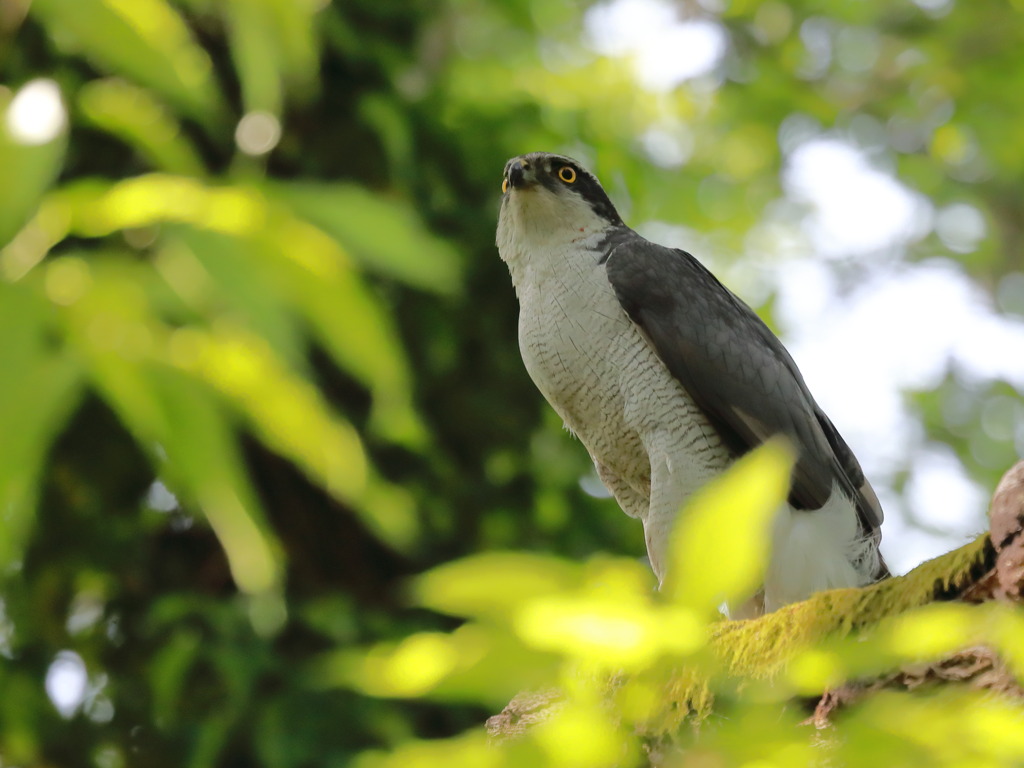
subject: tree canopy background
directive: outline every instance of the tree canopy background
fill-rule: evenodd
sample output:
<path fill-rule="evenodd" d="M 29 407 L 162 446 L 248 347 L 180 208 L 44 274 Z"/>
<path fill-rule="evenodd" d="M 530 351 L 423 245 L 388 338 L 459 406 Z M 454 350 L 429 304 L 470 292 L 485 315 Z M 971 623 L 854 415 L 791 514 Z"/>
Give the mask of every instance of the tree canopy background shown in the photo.
<path fill-rule="evenodd" d="M 426 739 L 455 739 L 450 751 L 396 753 L 406 765 L 499 759 L 456 737 L 501 707 L 501 695 L 550 679 L 560 652 L 579 663 L 578 645 L 560 645 L 534 626 L 536 658 L 514 644 L 464 686 L 430 696 L 468 646 L 450 645 L 445 600 L 411 597 L 409 578 L 468 554 L 510 549 L 559 554 L 579 562 L 601 552 L 638 559 L 643 547 L 639 527 L 596 493 L 584 450 L 567 438 L 526 377 L 516 346 L 516 300 L 492 243 L 503 163 L 511 155 L 542 148 L 578 156 L 594 168 L 633 225 L 652 223 L 712 266 L 777 328 L 792 263 L 815 251 L 822 215 L 791 174 L 800 145 L 828 139 L 912 193 L 923 214 L 899 237 L 825 259 L 833 297 L 848 297 L 880 273 L 908 275 L 921 266 L 953 273 L 989 324 L 939 361 L 937 380 L 906 384 L 900 402 L 915 419 L 909 437 L 881 433 L 850 440 L 859 453 L 895 444 L 876 461 L 892 525 L 940 530 L 944 511 L 903 504 L 919 455 L 941 455 L 986 493 L 1024 447 L 1021 400 L 1024 210 L 1024 75 L 1020 3 L 930 1 L 679 2 L 673 17 L 712 27 L 723 47 L 708 68 L 664 83 L 638 81 L 628 51 L 642 68 L 643 33 L 633 48 L 600 41 L 589 4 L 562 0 L 410 2 L 263 0 L 0 0 L 0 567 L 0 761 L 5 765 L 342 766 Z M 538 742 L 531 765 L 597 764 L 572 747 L 608 730 L 582 715 Z M 764 746 L 774 720 L 755 712 L 741 738 L 706 746 L 729 765 L 759 756 L 728 751 L 740 742 Z M 600 560 L 603 578 L 650 588 L 623 560 Z M 608 29 L 658 3 L 598 7 Z M 843 356 L 864 379 L 872 377 L 872 348 L 849 347 Z M 963 758 L 914 746 L 900 736 L 901 760 Z M 975 733 L 1017 716 L 993 704 L 976 718 Z M 527 570 L 559 583 L 568 564 L 542 558 Z M 807 754 L 785 741 L 774 762 L 799 763 Z M 884 708 L 869 712 L 850 731 L 893 720 Z M 953 718 L 964 702 L 955 698 L 926 710 Z M 883 321 L 894 331 L 928 303 Z M 982 530 L 985 493 L 965 526 Z"/>

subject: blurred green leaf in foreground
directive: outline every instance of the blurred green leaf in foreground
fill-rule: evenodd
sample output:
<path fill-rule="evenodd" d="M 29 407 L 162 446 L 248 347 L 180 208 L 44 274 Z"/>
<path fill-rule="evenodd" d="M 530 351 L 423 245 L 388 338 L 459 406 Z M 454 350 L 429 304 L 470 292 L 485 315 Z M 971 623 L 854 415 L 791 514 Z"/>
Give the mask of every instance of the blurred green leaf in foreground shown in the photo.
<path fill-rule="evenodd" d="M 867 679 L 907 664 L 924 665 L 962 649 L 983 645 L 998 650 L 1018 678 L 1024 672 L 1023 619 L 1019 608 L 1003 604 L 936 604 L 893 615 L 852 633 L 841 605 L 859 589 L 824 593 L 759 620 L 757 634 L 743 631 L 750 622 L 729 622 L 686 595 L 653 591 L 651 577 L 632 560 L 602 559 L 574 568 L 555 558 L 493 553 L 447 564 L 418 578 L 414 592 L 417 603 L 469 620 L 450 633 L 421 633 L 360 651 L 347 650 L 326 655 L 315 667 L 314 677 L 326 684 L 352 687 L 371 696 L 499 703 L 515 692 L 523 694 L 522 727 L 509 715 L 493 740 L 480 728 L 450 740 L 404 744 L 390 753 L 366 752 L 357 766 L 444 765 L 626 766 L 691 764 L 696 759 L 718 765 L 943 765 L 1007 765 L 1024 758 L 1024 741 L 1017 736 L 1022 715 L 1017 702 L 985 692 L 934 686 L 927 694 L 883 692 L 844 716 L 835 733 L 816 737 L 798 697 L 816 696 L 849 679 Z M 691 594 L 728 595 L 736 583 L 730 555 L 763 547 L 763 498 L 784 499 L 790 463 L 784 447 L 771 443 L 747 456 L 696 500 L 682 518 L 693 537 L 672 562 L 680 586 L 689 575 L 681 556 L 704 553 L 709 566 Z M 935 572 L 926 568 L 874 588 L 896 594 L 934 588 Z M 726 535 L 699 521 L 725 509 L 735 517 Z M 763 558 L 746 589 L 756 586 L 766 566 Z M 934 718 L 949 724 L 939 732 L 927 726 Z M 972 715 L 962 721 L 955 713 L 962 708 Z"/>

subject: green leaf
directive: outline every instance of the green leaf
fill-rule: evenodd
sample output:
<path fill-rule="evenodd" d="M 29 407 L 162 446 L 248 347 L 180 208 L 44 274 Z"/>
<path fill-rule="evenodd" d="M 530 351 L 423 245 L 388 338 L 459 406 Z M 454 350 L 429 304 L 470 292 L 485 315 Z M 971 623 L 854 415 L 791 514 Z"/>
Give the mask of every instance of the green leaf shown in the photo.
<path fill-rule="evenodd" d="M 246 111 L 260 110 L 276 115 L 281 115 L 283 101 L 283 91 L 281 79 L 281 64 L 274 20 L 268 13 L 267 3 L 260 0 L 231 0 L 225 7 L 232 42 L 230 49 L 242 90 L 242 98 Z"/>
<path fill-rule="evenodd" d="M 156 265 L 161 274 L 182 298 L 189 302 L 200 317 L 222 316 L 234 325 L 244 325 L 268 343 L 276 356 L 293 368 L 300 370 L 305 365 L 307 344 L 303 337 L 305 330 L 288 282 L 281 277 L 286 268 L 278 255 L 257 239 L 239 237 L 196 227 L 169 225 L 166 229 L 166 245 L 159 250 Z"/>
<path fill-rule="evenodd" d="M 99 69 L 118 74 L 152 89 L 204 126 L 214 128 L 225 119 L 223 100 L 213 79 L 213 66 L 205 50 L 196 44 L 188 27 L 176 10 L 164 0 L 37 0 L 31 4 L 30 12 L 38 17 L 52 38 L 62 41 L 64 47 L 80 50 Z"/>
<path fill-rule="evenodd" d="M 82 378 L 80 367 L 75 359 L 60 349 L 54 349 L 50 337 L 52 332 L 45 301 L 24 284 L 13 286 L 0 281 L 0 328 L 4 329 L 3 342 L 0 346 L 0 369 L 9 373 L 0 377 L 0 511 L 0 574 L 20 559 L 34 519 L 39 478 L 48 447 L 77 403 Z"/>
<path fill-rule="evenodd" d="M 727 472 L 694 495 L 681 512 L 671 538 L 670 563 L 662 591 L 671 599 L 689 608 L 711 614 L 724 602 L 735 604 L 752 596 L 761 585 L 770 552 L 772 524 L 788 493 L 793 457 L 787 442 L 776 438 L 744 456 Z"/>
<path fill-rule="evenodd" d="M 360 278 L 346 254 L 327 233 L 296 216 L 274 200 L 268 201 L 258 189 L 241 185 L 213 187 L 194 179 L 160 174 L 150 174 L 110 185 L 97 182 L 78 183 L 52 195 L 52 202 L 66 210 L 74 233 L 90 237 L 103 236 L 120 229 L 144 227 L 165 222 L 176 222 L 234 237 L 278 282 L 277 294 L 284 292 L 303 315 L 334 360 L 370 389 L 373 396 L 372 427 L 385 438 L 419 448 L 425 444 L 426 433 L 411 402 L 411 378 L 393 319 Z M 236 299 L 255 293 L 241 289 Z"/>
<path fill-rule="evenodd" d="M 0 247 L 8 244 L 37 208 L 43 194 L 56 178 L 63 162 L 67 144 L 64 109 L 53 81 L 37 80 L 24 85 L 12 99 L 6 98 L 4 89 L 0 89 Z M 33 265 L 23 263 L 22 252 L 28 250 L 25 244 L 13 244 L 4 251 L 2 261 L 3 272 L 9 279 L 17 279 Z"/>
<path fill-rule="evenodd" d="M 343 268 L 325 280 L 307 272 L 297 276 L 303 311 L 317 335 L 336 362 L 369 387 L 373 398 L 370 427 L 384 438 L 422 449 L 427 441 L 426 431 L 412 404 L 411 377 L 393 320 L 371 293 L 355 271 Z"/>
<path fill-rule="evenodd" d="M 413 286 L 446 294 L 456 292 L 460 278 L 460 258 L 451 245 L 428 230 L 416 209 L 399 199 L 388 199 L 353 184 L 324 184 L 308 183 L 277 183 L 268 185 L 268 193 L 329 234 L 350 251 L 367 268 L 398 279 Z"/>
<path fill-rule="evenodd" d="M 440 566 L 419 577 L 413 585 L 413 594 L 417 603 L 441 612 L 463 617 L 482 615 L 508 617 L 515 606 L 530 600 L 564 591 L 579 586 L 582 578 L 582 568 L 558 558 L 532 554 L 507 552 L 481 554 Z"/>
<path fill-rule="evenodd" d="M 158 101 L 151 92 L 116 78 L 108 78 L 90 82 L 83 86 L 78 93 L 78 103 L 84 117 L 94 125 L 118 137 L 136 149 L 155 169 L 188 176 L 201 176 L 205 174 L 204 165 L 192 145 L 182 132 L 180 124 L 165 106 Z"/>
<path fill-rule="evenodd" d="M 161 405 L 161 425 L 152 438 L 165 450 L 167 461 L 160 470 L 178 493 L 199 506 L 216 534 L 226 554 L 234 581 L 243 592 L 254 593 L 268 592 L 278 588 L 282 576 L 279 545 L 266 522 L 246 473 L 230 423 L 211 393 L 184 377 L 176 377 L 169 371 L 142 367 L 133 373 L 131 363 L 124 365 L 124 381 L 147 387 Z M 131 419 L 135 415 L 128 409 L 135 393 L 127 393 L 116 385 L 107 389 L 115 407 Z M 108 359 L 105 366 L 97 371 L 101 385 L 114 380 L 109 371 L 119 365 Z"/>
<path fill-rule="evenodd" d="M 527 648 L 514 635 L 496 627 L 468 624 L 451 633 L 423 632 L 413 634 L 396 643 L 384 642 L 365 650 L 345 648 L 323 655 L 310 666 L 310 677 L 317 686 L 352 688 L 371 696 L 387 698 L 428 698 L 436 700 L 478 702 L 497 707 L 525 688 L 547 684 L 558 669 L 557 656 Z"/>
<path fill-rule="evenodd" d="M 316 56 L 317 43 L 312 24 L 316 10 L 315 4 L 283 0 L 231 0 L 223 5 L 231 41 L 230 48 L 242 88 L 242 99 L 247 111 L 260 110 L 280 116 L 286 92 L 290 98 L 310 96 L 317 88 L 316 76 L 319 63 Z"/>
<path fill-rule="evenodd" d="M 177 721 L 176 715 L 182 706 L 183 694 L 190 670 L 202 655 L 203 642 L 201 634 L 193 628 L 185 628 L 173 633 L 169 638 L 152 657 L 150 675 L 153 697 L 152 705 L 154 718 L 166 727 L 174 727 Z"/>
<path fill-rule="evenodd" d="M 359 754 L 352 763 L 353 768 L 447 768 L 459 766 L 472 766 L 476 768 L 509 768 L 526 765 L 549 765 L 541 762 L 520 762 L 506 758 L 506 750 L 495 748 L 491 738 L 481 729 L 469 730 L 453 738 L 406 741 L 389 752 L 370 751 Z"/>
<path fill-rule="evenodd" d="M 136 273 L 118 259 L 103 260 L 93 257 L 84 285 L 76 293 L 64 295 L 67 307 L 62 316 L 65 334 L 84 358 L 91 380 L 142 446 L 153 457 L 159 476 L 165 477 L 177 492 L 201 508 L 224 547 L 235 582 L 244 592 L 259 593 L 277 588 L 281 575 L 279 548 L 263 517 L 256 496 L 245 472 L 230 422 L 213 388 L 165 363 L 161 352 L 169 343 L 170 332 L 153 313 Z M 66 266 L 67 258 L 49 263 L 45 276 L 49 283 L 55 273 Z"/>
<path fill-rule="evenodd" d="M 356 503 L 363 496 L 367 481 L 367 460 L 362 442 L 352 426 L 332 412 L 316 388 L 282 364 L 263 341 L 241 329 L 223 324 L 212 333 L 194 329 L 178 329 L 169 342 L 173 357 L 183 370 L 211 385 L 248 421 L 263 443 L 292 460 L 317 482 L 345 502 Z"/>

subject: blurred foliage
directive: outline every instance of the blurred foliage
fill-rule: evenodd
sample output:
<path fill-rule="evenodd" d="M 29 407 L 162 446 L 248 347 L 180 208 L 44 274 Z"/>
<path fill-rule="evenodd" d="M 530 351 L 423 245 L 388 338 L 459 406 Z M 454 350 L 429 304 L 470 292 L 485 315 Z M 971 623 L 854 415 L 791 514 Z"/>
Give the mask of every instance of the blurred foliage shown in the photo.
<path fill-rule="evenodd" d="M 563 435 L 525 376 L 515 344 L 515 301 L 492 243 L 501 169 L 507 156 L 544 147 L 586 158 L 636 222 L 660 217 L 708 234 L 718 253 L 731 257 L 780 192 L 778 126 L 795 113 L 865 142 L 865 126 L 898 126 L 887 155 L 901 178 L 940 205 L 967 201 L 982 211 L 990 234 L 969 254 L 952 253 L 932 234 L 913 253 L 958 258 L 980 283 L 997 291 L 1005 273 L 1021 269 L 1024 159 L 1020 8 L 996 2 L 726 2 L 719 12 L 732 42 L 719 75 L 657 94 L 638 89 L 625 62 L 595 55 L 580 42 L 586 4 L 563 0 L 404 2 L 293 0 L 0 0 L 0 462 L 0 761 L 5 765 L 177 766 L 484 765 L 628 765 L 642 755 L 632 728 L 657 710 L 656 676 L 666 663 L 703 663 L 708 609 L 756 580 L 757 538 L 748 538 L 749 569 L 725 571 L 722 542 L 709 539 L 703 564 L 735 579 L 700 581 L 690 571 L 661 603 L 635 560 L 600 558 L 582 566 L 539 554 L 494 555 L 427 569 L 484 550 L 543 550 L 578 560 L 603 550 L 639 557 L 643 538 L 633 521 L 579 488 L 587 457 Z M 1023 759 L 1015 708 L 964 694 L 877 697 L 851 715 L 834 747 L 838 761 L 988 765 Z M 778 702 L 794 690 L 815 690 L 847 657 L 808 649 L 807 681 L 747 692 L 726 674 L 714 692 L 734 709 L 687 747 L 719 764 L 808 762 L 810 738 Z M 1014 436 L 999 429 L 1017 394 L 998 381 L 984 390 L 952 372 L 943 389 L 920 398 L 929 431 L 954 445 L 989 488 L 1006 464 Z M 557 681 L 572 693 L 564 712 L 507 754 L 486 749 L 477 724 L 519 689 Z M 970 608 L 907 620 L 888 649 L 902 659 L 939 653 L 905 638 L 957 637 Z M 683 169 L 653 163 L 640 137 L 649 130 L 686 124 L 693 155 Z M 613 668 L 636 673 L 613 714 L 601 705 L 600 683 Z M 997 610 L 984 618 L 985 635 L 1019 662 L 1019 648 L 1004 639 L 1018 618 Z M 807 30 L 820 30 L 839 53 L 818 61 Z M 841 54 L 859 41 L 874 53 L 867 58 Z M 695 524 L 691 548 L 715 527 Z M 719 13 L 680 3 L 689 16 Z"/>

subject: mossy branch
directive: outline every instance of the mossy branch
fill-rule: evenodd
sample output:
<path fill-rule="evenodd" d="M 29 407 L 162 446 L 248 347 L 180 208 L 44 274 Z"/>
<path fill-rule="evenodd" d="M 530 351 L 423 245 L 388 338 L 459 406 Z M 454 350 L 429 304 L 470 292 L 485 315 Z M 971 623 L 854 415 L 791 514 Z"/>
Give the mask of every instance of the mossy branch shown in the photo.
<path fill-rule="evenodd" d="M 824 592 L 755 619 L 719 622 L 713 627 L 709 645 L 710 655 L 729 678 L 773 681 L 803 650 L 844 639 L 927 604 L 942 601 L 983 602 L 996 599 L 1019 602 L 1024 591 L 1024 460 L 1008 471 L 994 493 L 990 511 L 990 531 L 968 544 L 919 565 L 909 573 L 865 587 Z M 837 708 L 883 687 L 910 687 L 921 680 L 973 682 L 977 686 L 995 691 L 1022 693 L 1021 686 L 992 649 L 976 647 L 961 650 L 927 665 L 888 670 L 873 680 L 850 681 L 822 693 L 812 721 L 819 725 Z M 704 670 L 698 665 L 675 668 L 662 680 L 663 704 L 643 729 L 649 736 L 668 735 L 686 719 L 700 720 L 714 710 L 714 696 Z M 560 695 L 554 690 L 539 695 L 521 694 L 487 724 L 492 736 L 514 736 L 558 710 Z M 621 676 L 612 682 L 612 696 L 630 682 Z"/>
<path fill-rule="evenodd" d="M 959 598 L 995 566 L 996 553 L 985 533 L 966 545 L 921 564 L 906 575 L 891 578 L 865 587 L 835 590 L 819 593 L 802 602 L 789 605 L 759 618 L 740 621 L 724 621 L 716 626 L 711 644 L 714 654 L 722 660 L 730 673 L 739 676 L 764 679 L 772 677 L 800 650 L 823 640 L 845 637 L 854 631 L 878 624 L 882 620 L 935 601 Z"/>

